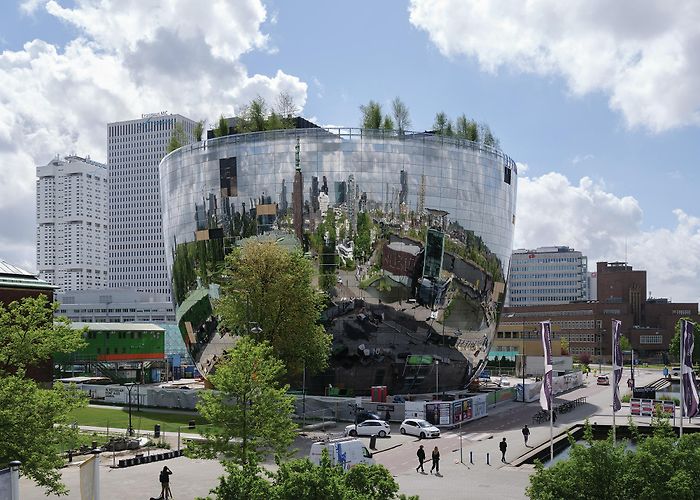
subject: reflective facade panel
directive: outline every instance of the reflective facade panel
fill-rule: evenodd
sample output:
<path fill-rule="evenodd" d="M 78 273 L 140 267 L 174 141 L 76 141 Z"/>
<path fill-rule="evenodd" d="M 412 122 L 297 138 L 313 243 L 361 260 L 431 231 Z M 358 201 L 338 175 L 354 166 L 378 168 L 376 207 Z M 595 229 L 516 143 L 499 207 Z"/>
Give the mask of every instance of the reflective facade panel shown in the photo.
<path fill-rule="evenodd" d="M 315 386 L 364 393 L 373 385 L 387 385 L 393 394 L 433 392 L 439 370 L 439 390 L 463 389 L 483 368 L 502 304 L 514 230 L 518 168 L 511 159 L 498 150 L 472 142 L 424 133 L 399 134 L 389 131 L 308 128 L 233 135 L 188 145 L 163 158 L 159 168 L 166 259 L 182 335 L 192 354 L 204 367 L 207 335 L 202 332 L 215 327 L 211 306 L 217 293 L 209 284 L 211 271 L 242 238 L 271 232 L 295 237 L 319 269 L 319 283 L 332 295 L 334 306 L 324 313 L 334 340 L 330 371 L 314 378 Z"/>

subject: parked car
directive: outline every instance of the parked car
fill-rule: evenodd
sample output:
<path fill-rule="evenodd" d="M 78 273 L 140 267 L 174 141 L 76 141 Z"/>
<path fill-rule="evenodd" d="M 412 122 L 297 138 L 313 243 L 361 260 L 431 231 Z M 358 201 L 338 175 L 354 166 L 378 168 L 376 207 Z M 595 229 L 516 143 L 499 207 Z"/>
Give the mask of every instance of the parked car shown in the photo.
<path fill-rule="evenodd" d="M 440 430 L 432 424 L 422 419 L 405 419 L 400 426 L 400 434 L 407 434 L 419 437 L 422 439 L 429 437 L 434 438 L 440 437 Z"/>
<path fill-rule="evenodd" d="M 364 411 L 362 411 L 357 414 L 356 422 L 359 423 L 363 422 L 367 420 L 381 420 L 381 418 L 378 414 L 370 412 Z"/>
<path fill-rule="evenodd" d="M 610 385 L 610 383 L 608 375 L 601 375 L 597 377 L 597 385 Z"/>
<path fill-rule="evenodd" d="M 345 436 L 374 436 L 385 437 L 391 433 L 389 424 L 382 420 L 372 419 L 356 424 L 351 424 L 345 427 Z"/>

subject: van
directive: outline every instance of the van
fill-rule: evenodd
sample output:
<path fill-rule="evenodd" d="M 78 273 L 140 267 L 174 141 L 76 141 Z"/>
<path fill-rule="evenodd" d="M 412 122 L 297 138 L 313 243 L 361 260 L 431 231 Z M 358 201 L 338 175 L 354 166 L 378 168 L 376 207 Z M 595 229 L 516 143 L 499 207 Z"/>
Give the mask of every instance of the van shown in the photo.
<path fill-rule="evenodd" d="M 372 455 L 359 439 L 351 438 L 347 439 L 339 439 L 323 442 L 317 442 L 312 444 L 309 458 L 312 463 L 316 465 L 320 464 L 322 452 L 325 448 L 328 452 L 332 465 L 341 464 L 346 470 L 360 463 L 371 465 L 375 463 Z"/>

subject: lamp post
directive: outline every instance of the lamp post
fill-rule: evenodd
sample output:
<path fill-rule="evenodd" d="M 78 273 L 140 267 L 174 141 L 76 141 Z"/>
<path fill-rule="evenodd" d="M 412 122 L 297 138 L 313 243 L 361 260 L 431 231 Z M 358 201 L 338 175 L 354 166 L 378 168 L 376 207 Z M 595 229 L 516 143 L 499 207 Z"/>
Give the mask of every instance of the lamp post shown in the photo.
<path fill-rule="evenodd" d="M 524 350 L 525 345 L 524 342 L 524 337 L 525 333 L 524 328 L 520 331 L 521 339 L 521 360 L 522 382 L 522 399 L 523 403 L 526 403 L 525 392 L 525 378 L 526 362 L 526 358 Z"/>
<path fill-rule="evenodd" d="M 438 399 L 439 397 L 439 360 L 435 359 L 436 373 L 436 395 Z"/>
<path fill-rule="evenodd" d="M 127 388 L 128 394 L 128 404 L 129 418 L 129 422 L 127 432 L 128 436 L 133 436 L 132 414 L 131 391 L 136 384 L 132 382 L 128 383 L 123 384 Z"/>

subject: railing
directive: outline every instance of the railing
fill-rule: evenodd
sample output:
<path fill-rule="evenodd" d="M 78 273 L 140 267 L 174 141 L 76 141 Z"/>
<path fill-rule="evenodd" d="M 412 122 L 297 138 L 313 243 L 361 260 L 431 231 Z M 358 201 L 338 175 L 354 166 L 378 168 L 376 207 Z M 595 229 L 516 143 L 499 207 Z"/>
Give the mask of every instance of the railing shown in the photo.
<path fill-rule="evenodd" d="M 400 133 L 396 130 L 370 129 L 340 127 L 322 128 L 299 128 L 243 133 L 230 135 L 204 140 L 184 146 L 170 153 L 166 157 L 186 151 L 193 151 L 199 149 L 205 150 L 209 147 L 225 144 L 240 144 L 260 142 L 293 137 L 307 137 L 337 139 L 342 141 L 377 140 L 389 140 L 416 143 L 447 145 L 475 151 L 492 155 L 502 160 L 507 167 L 517 172 L 517 166 L 514 160 L 497 148 L 481 143 L 459 138 L 446 136 L 430 132 L 404 131 Z"/>

